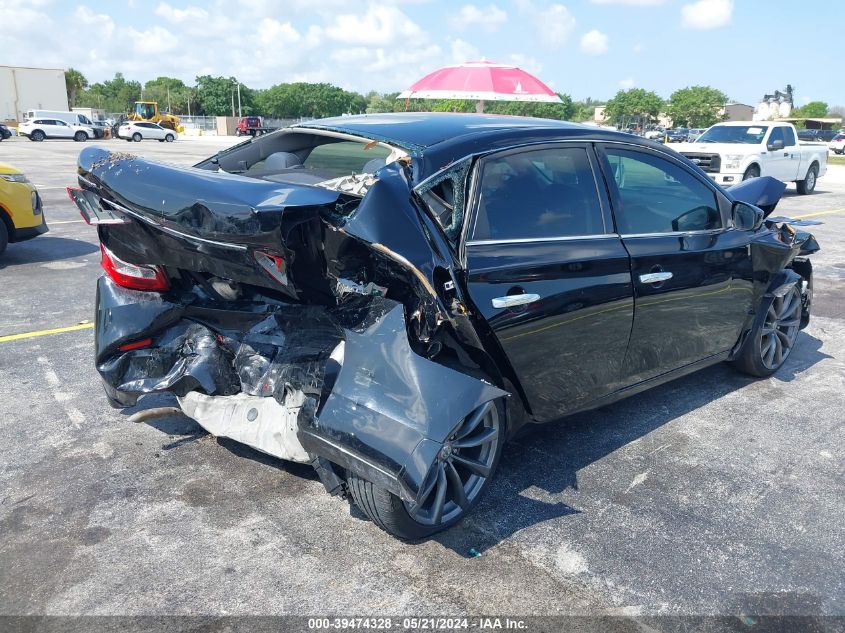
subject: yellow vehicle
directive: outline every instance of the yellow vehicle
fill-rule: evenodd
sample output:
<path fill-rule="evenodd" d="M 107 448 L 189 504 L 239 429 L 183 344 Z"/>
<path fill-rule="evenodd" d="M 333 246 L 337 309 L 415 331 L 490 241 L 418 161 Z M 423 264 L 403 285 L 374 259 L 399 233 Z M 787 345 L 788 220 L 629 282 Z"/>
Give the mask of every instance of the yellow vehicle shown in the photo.
<path fill-rule="evenodd" d="M 154 101 L 149 102 L 145 101 L 135 102 L 134 111 L 127 114 L 127 119 L 133 121 L 143 121 L 156 123 L 165 128 L 171 129 L 179 133 L 184 132 L 184 128 L 181 124 L 180 118 L 176 115 L 161 113 L 158 108 L 158 103 Z"/>
<path fill-rule="evenodd" d="M 48 228 L 42 209 L 42 202 L 35 186 L 29 182 L 25 175 L 11 165 L 4 163 L 0 163 L 0 255 L 5 250 L 8 243 L 27 240 L 47 232 Z"/>

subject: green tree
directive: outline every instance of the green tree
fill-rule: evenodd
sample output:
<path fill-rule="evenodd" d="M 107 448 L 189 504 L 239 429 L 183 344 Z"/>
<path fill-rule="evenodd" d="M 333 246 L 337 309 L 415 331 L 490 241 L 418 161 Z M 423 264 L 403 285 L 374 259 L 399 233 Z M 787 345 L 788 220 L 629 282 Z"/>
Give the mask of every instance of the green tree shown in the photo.
<path fill-rule="evenodd" d="M 88 81 L 80 71 L 69 67 L 65 74 L 65 78 L 68 102 L 70 107 L 72 108 L 76 106 L 77 98 L 88 86 Z"/>
<path fill-rule="evenodd" d="M 594 100 L 588 97 L 586 100 L 573 102 L 573 113 L 571 119 L 573 121 L 579 122 L 586 121 L 592 121 L 595 116 L 595 107 L 605 106 L 605 102 Z"/>
<path fill-rule="evenodd" d="M 355 114 L 367 111 L 368 99 L 357 93 L 346 91 L 330 84 L 297 82 L 288 84 L 278 84 L 262 92 L 259 99 L 259 110 L 267 115 L 280 118 L 294 118 L 307 117 L 320 118 L 350 113 Z"/>
<path fill-rule="evenodd" d="M 143 90 L 143 100 L 158 102 L 161 111 L 170 111 L 177 114 L 185 114 L 188 110 L 188 103 L 192 96 L 192 89 L 179 79 L 165 76 L 161 76 L 155 79 L 145 82 Z"/>
<path fill-rule="evenodd" d="M 198 105 L 199 113 L 211 116 L 231 116 L 233 111 L 237 114 L 238 100 L 238 80 L 233 77 L 226 78 L 221 76 L 215 77 L 208 75 L 196 76 L 196 100 Z M 255 91 L 240 83 L 240 90 L 241 108 L 244 115 L 255 113 Z"/>
<path fill-rule="evenodd" d="M 77 105 L 87 107 L 101 108 L 110 113 L 127 112 L 131 110 L 135 101 L 140 100 L 141 92 L 141 84 L 136 81 L 127 81 L 119 71 L 113 79 L 90 85 L 88 89 L 80 93 L 77 99 Z"/>
<path fill-rule="evenodd" d="M 627 90 L 621 90 L 605 104 L 605 113 L 611 122 L 621 127 L 626 127 L 633 122 L 642 126 L 656 120 L 664 104 L 663 100 L 654 92 L 638 88 L 634 88 Z"/>
<path fill-rule="evenodd" d="M 827 116 L 828 112 L 828 104 L 820 101 L 811 101 L 803 106 L 792 110 L 791 115 L 789 116 L 796 118 L 823 118 Z"/>
<path fill-rule="evenodd" d="M 681 126 L 699 128 L 707 128 L 722 119 L 721 111 L 727 101 L 727 97 L 723 92 L 708 86 L 693 86 L 677 90 L 672 93 L 667 104 L 667 113 L 675 126 Z"/>

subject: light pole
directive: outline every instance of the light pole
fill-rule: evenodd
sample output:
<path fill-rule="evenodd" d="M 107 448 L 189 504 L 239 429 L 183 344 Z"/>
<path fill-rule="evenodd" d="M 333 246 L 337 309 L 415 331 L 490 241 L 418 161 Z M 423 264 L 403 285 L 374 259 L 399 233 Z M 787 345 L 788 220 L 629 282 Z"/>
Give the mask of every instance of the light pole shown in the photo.
<path fill-rule="evenodd" d="M 241 98 L 240 89 L 240 82 L 235 80 L 237 84 L 238 107 L 238 117 L 241 118 L 242 116 Z"/>

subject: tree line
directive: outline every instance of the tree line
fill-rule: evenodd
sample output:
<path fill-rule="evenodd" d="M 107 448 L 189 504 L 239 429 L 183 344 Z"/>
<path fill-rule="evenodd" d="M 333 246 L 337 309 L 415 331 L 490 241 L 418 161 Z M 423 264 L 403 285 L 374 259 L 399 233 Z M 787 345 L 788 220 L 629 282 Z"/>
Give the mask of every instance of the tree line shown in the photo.
<path fill-rule="evenodd" d="M 81 72 L 70 68 L 65 74 L 68 99 L 71 106 L 99 108 L 111 113 L 129 111 L 136 100 L 157 101 L 160 109 L 181 115 L 223 116 L 238 112 L 238 92 L 240 92 L 240 110 L 245 115 L 255 114 L 275 118 L 319 118 L 349 114 L 414 111 L 439 111 L 474 112 L 477 104 L 471 100 L 406 100 L 397 98 L 398 93 L 383 94 L 373 91 L 363 95 L 326 83 L 295 82 L 278 84 L 266 89 L 251 89 L 233 77 L 196 76 L 194 85 L 187 85 L 180 79 L 162 76 L 144 83 L 127 79 L 119 72 L 113 79 L 90 84 Z M 660 113 L 666 113 L 676 126 L 707 127 L 722 119 L 721 111 L 728 99 L 723 92 L 708 86 L 692 86 L 676 90 L 666 101 L 654 92 L 638 88 L 618 91 L 614 97 L 605 102 L 589 99 L 575 102 L 568 94 L 558 93 L 562 103 L 485 102 L 484 112 L 576 121 L 593 120 L 595 107 L 604 106 L 608 122 L 619 127 L 645 127 L 655 124 Z M 795 116 L 820 117 L 828 113 L 827 103 L 812 102 L 795 110 Z"/>

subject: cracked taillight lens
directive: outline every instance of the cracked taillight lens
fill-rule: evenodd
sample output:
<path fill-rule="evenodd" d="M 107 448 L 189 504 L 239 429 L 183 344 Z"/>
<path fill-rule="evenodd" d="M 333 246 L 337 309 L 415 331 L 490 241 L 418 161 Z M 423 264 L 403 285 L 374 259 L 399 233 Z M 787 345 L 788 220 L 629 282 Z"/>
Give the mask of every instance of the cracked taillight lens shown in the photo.
<path fill-rule="evenodd" d="M 139 265 L 123 261 L 101 243 L 100 247 L 102 255 L 101 264 L 104 270 L 115 283 L 122 287 L 135 290 L 165 292 L 171 287 L 164 271 L 160 267 L 152 265 Z"/>

